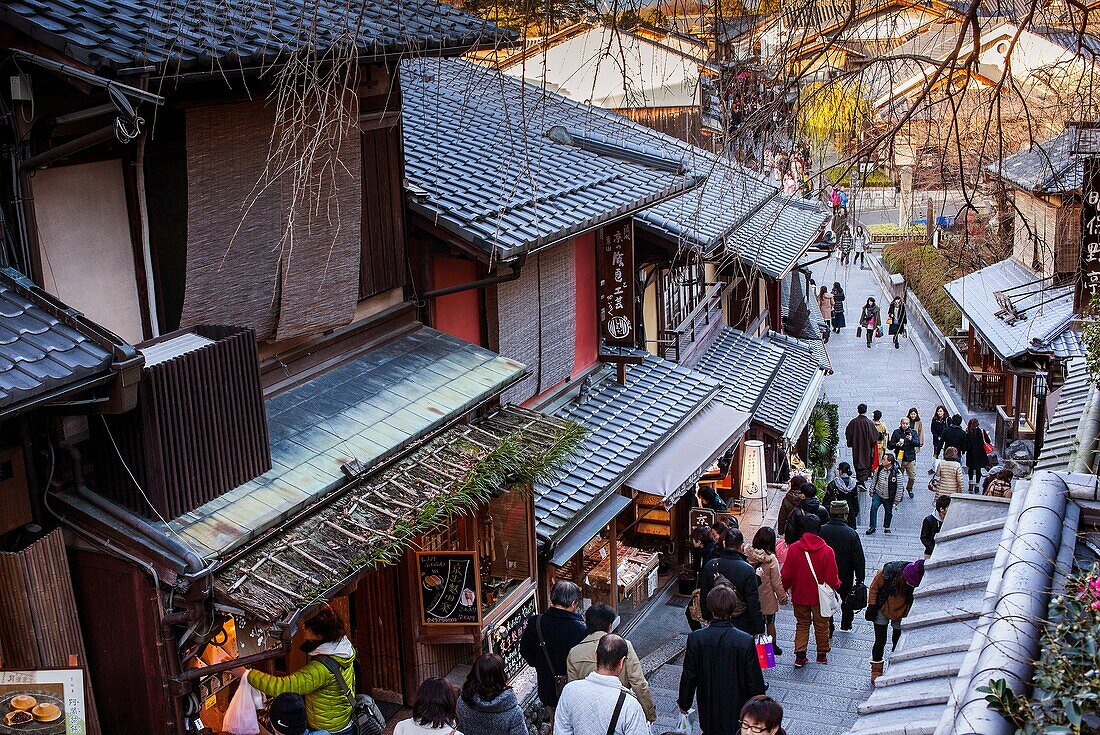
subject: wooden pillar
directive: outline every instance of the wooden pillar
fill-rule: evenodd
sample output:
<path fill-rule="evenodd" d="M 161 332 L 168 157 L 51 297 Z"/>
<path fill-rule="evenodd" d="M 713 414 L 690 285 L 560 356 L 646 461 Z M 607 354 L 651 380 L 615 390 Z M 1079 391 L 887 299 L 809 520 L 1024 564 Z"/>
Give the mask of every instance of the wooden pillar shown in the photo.
<path fill-rule="evenodd" d="M 609 558 L 610 568 L 609 574 L 610 588 L 610 592 L 609 596 L 611 606 L 617 613 L 619 601 L 617 589 L 618 585 L 618 576 L 617 572 L 618 560 L 617 537 L 617 518 L 613 518 L 608 527 Z"/>
<path fill-rule="evenodd" d="M 968 327 L 967 342 L 967 347 L 966 356 L 968 365 L 974 365 L 974 355 L 975 343 L 973 326 L 972 325 Z"/>

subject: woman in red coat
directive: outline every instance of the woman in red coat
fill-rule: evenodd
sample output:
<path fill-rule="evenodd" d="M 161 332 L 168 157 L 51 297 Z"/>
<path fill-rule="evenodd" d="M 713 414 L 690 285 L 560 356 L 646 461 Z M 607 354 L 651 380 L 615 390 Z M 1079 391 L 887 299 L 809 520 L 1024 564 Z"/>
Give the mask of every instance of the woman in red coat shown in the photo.
<path fill-rule="evenodd" d="M 821 616 L 818 593 L 818 583 L 827 584 L 835 590 L 841 586 L 834 552 L 818 534 L 820 530 L 820 520 L 816 517 L 807 515 L 803 522 L 804 533 L 800 539 L 789 547 L 786 560 L 781 571 L 782 582 L 785 589 L 789 590 L 796 620 L 795 645 L 795 668 L 802 668 L 808 661 L 807 654 L 811 622 L 814 629 L 818 663 L 826 664 L 830 648 L 829 633 L 829 617 Z"/>

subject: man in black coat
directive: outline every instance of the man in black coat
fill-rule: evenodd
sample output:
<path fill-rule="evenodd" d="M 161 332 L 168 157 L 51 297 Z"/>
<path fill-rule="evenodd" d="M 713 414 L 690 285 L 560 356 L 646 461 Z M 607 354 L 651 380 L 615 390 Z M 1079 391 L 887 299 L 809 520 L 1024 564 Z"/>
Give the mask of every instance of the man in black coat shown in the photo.
<path fill-rule="evenodd" d="M 962 427 L 962 416 L 956 413 L 949 421 L 943 432 L 942 439 L 944 448 L 953 447 L 959 451 L 959 456 L 962 457 L 967 444 L 967 436 L 965 431 Z"/>
<path fill-rule="evenodd" d="M 765 692 L 765 683 L 756 653 L 755 638 L 737 628 L 730 619 L 735 603 L 734 595 L 728 587 L 717 586 L 707 595 L 706 604 L 714 613 L 714 621 L 707 627 L 691 633 L 688 638 L 677 702 L 681 712 L 687 713 L 697 696 L 699 717 L 702 735 L 735 735 L 740 732 L 740 712 L 746 701 Z"/>
<path fill-rule="evenodd" d="M 744 541 L 743 535 L 739 529 L 728 529 L 720 543 L 721 547 L 717 558 L 710 560 L 704 565 L 700 582 L 700 601 L 704 619 L 711 620 L 712 616 L 707 603 L 709 594 L 716 584 L 717 575 L 721 574 L 732 584 L 737 597 L 744 605 L 744 611 L 739 614 L 730 616 L 732 623 L 741 630 L 753 636 L 763 634 L 765 630 L 763 616 L 760 608 L 759 589 L 759 577 L 742 552 Z"/>
<path fill-rule="evenodd" d="M 857 481 L 863 483 L 870 475 L 873 462 L 875 446 L 879 439 L 879 432 L 873 421 L 866 415 L 867 409 L 866 404 L 859 404 L 857 408 L 857 416 L 848 423 L 845 430 L 846 445 L 852 449 L 853 459 L 852 463 L 855 469 Z"/>
<path fill-rule="evenodd" d="M 851 631 L 855 610 L 850 607 L 848 598 L 856 583 L 863 584 L 865 580 L 865 556 L 859 534 L 849 526 L 846 520 L 849 511 L 848 504 L 844 501 L 835 501 L 830 504 L 830 520 L 820 528 L 819 535 L 834 552 L 841 585 L 838 592 L 842 600 L 841 631 Z M 830 618 L 830 633 L 835 629 L 835 622 Z"/>
<path fill-rule="evenodd" d="M 543 705 L 551 708 L 551 720 L 559 698 L 554 677 L 562 677 L 563 682 L 567 674 L 567 658 L 570 650 L 587 636 L 587 627 L 582 617 L 577 611 L 581 602 L 581 594 L 577 584 L 563 580 L 557 580 L 552 588 L 550 597 L 551 607 L 542 614 L 531 617 L 527 622 L 520 644 L 520 653 L 523 659 L 536 670 L 538 695 Z"/>

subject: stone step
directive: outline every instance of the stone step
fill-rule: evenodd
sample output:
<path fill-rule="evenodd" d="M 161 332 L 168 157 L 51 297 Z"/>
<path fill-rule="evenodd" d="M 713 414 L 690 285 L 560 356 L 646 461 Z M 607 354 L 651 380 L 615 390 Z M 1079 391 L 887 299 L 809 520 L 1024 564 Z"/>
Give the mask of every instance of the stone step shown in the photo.
<path fill-rule="evenodd" d="M 899 660 L 891 655 L 885 674 L 878 679 L 876 686 L 887 686 L 926 679 L 940 677 L 954 676 L 958 674 L 961 663 L 964 657 L 956 652 L 950 652 L 916 658 Z"/>
<path fill-rule="evenodd" d="M 874 713 L 919 707 L 925 705 L 945 704 L 949 699 L 953 678 L 926 679 L 894 684 L 886 684 L 883 677 L 878 680 L 870 697 L 857 708 L 860 716 Z"/>
<path fill-rule="evenodd" d="M 849 731 L 849 735 L 934 735 L 943 711 L 943 705 L 929 705 L 921 707 L 907 709 L 902 712 L 882 712 L 860 717 L 853 728 Z"/>

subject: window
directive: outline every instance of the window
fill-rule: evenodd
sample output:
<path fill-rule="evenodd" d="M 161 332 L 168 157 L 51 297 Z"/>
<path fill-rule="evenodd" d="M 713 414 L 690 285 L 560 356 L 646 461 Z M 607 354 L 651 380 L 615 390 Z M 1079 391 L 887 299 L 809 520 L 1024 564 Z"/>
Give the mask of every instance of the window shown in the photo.
<path fill-rule="evenodd" d="M 529 530 L 530 522 L 528 495 L 519 491 L 512 491 L 490 500 L 488 507 L 479 515 L 479 548 L 482 571 L 481 578 L 483 605 L 486 612 L 532 575 L 530 536 Z"/>
<path fill-rule="evenodd" d="M 362 171 L 361 242 L 359 285 L 359 298 L 363 299 L 406 284 L 407 278 L 405 259 L 405 214 L 403 194 L 403 161 L 400 132 L 400 117 L 395 112 L 361 118 L 361 167 Z"/>

